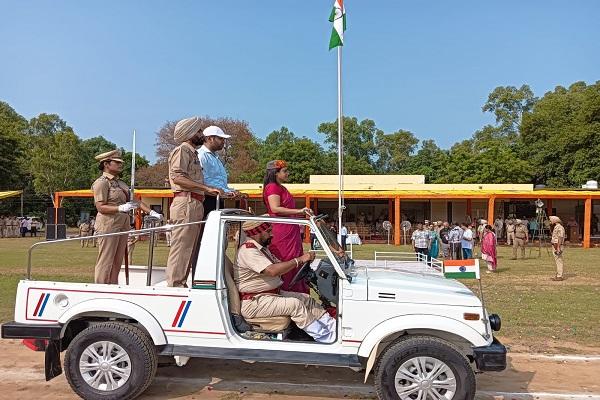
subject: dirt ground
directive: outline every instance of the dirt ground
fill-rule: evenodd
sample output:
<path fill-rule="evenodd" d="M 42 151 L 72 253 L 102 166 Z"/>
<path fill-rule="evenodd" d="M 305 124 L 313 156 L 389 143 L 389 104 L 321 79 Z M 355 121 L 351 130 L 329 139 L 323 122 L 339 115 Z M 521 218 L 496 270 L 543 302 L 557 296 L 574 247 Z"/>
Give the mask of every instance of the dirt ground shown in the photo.
<path fill-rule="evenodd" d="M 268 399 L 299 400 L 375 398 L 371 377 L 366 384 L 362 384 L 363 374 L 348 369 L 301 366 L 201 359 L 193 359 L 185 368 L 167 367 L 159 368 L 155 381 L 141 398 L 149 400 L 169 399 L 262 400 Z M 508 369 L 500 373 L 489 373 L 478 375 L 478 399 L 508 400 L 513 399 L 600 399 L 600 357 L 587 358 L 559 357 L 551 355 L 519 353 L 513 352 L 510 356 Z M 1 340 L 0 345 L 0 397 L 10 399 L 76 399 L 63 375 L 47 383 L 43 376 L 44 353 L 28 350 L 18 341 Z"/>

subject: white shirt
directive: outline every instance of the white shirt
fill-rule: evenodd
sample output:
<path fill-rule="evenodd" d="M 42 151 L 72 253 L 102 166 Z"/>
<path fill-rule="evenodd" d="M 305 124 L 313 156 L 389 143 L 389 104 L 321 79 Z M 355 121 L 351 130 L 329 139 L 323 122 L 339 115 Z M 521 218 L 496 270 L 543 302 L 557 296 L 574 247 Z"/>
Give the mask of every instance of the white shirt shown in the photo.
<path fill-rule="evenodd" d="M 344 226 L 342 226 L 341 231 L 341 235 L 343 236 L 347 236 L 348 232 L 346 227 Z"/>

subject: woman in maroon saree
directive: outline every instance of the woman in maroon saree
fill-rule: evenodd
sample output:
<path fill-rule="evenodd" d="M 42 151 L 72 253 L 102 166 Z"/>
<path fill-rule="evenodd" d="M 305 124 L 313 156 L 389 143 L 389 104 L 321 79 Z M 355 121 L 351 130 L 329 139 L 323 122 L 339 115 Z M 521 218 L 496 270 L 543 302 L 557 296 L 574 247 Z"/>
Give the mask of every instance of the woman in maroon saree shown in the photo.
<path fill-rule="evenodd" d="M 279 217 L 292 217 L 301 218 L 311 209 L 305 207 L 301 209 L 295 208 L 295 202 L 291 194 L 282 184 L 287 181 L 289 175 L 286 162 L 282 160 L 273 160 L 268 163 L 263 188 L 263 200 L 265 204 L 269 215 Z M 274 223 L 272 226 L 273 237 L 269 249 L 276 257 L 282 261 L 288 261 L 301 256 L 303 252 L 301 233 L 302 226 L 290 224 L 280 224 Z M 288 285 L 301 266 L 300 265 L 282 276 L 283 283 L 281 287 L 282 290 L 304 293 L 309 293 L 308 287 L 304 281 L 298 282 L 292 287 Z"/>

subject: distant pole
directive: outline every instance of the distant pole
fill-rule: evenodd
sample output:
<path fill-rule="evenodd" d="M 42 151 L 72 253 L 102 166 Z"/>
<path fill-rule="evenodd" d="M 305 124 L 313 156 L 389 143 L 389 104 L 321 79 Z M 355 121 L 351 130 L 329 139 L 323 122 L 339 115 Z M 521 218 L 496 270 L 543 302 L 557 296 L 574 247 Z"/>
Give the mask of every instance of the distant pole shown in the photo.
<path fill-rule="evenodd" d="M 23 217 L 24 215 L 24 191 L 22 191 L 20 197 L 20 216 Z"/>
<path fill-rule="evenodd" d="M 337 46 L 338 54 L 338 176 L 339 180 L 338 195 L 338 232 L 341 241 L 342 215 L 345 207 L 343 197 L 343 173 L 344 175 L 343 166 L 343 120 L 342 97 L 342 46 Z"/>

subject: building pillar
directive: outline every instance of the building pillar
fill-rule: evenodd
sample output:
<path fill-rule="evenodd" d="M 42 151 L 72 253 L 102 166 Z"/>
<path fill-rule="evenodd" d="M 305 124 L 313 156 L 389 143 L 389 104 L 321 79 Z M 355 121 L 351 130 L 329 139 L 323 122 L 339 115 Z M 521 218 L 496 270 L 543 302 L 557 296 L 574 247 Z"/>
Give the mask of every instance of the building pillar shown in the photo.
<path fill-rule="evenodd" d="M 134 211 L 134 228 L 139 231 L 142 227 L 142 222 L 141 209 L 139 208 Z M 138 203 L 142 201 L 141 196 L 140 196 L 136 194 L 135 197 L 135 201 L 138 202 Z"/>
<path fill-rule="evenodd" d="M 466 201 L 466 213 L 469 218 L 469 220 L 473 221 L 472 214 L 472 201 L 469 197 Z"/>
<path fill-rule="evenodd" d="M 394 243 L 396 246 L 400 245 L 400 241 L 401 235 L 400 233 L 401 229 L 400 225 L 401 221 L 400 210 L 400 199 L 397 195 L 394 200 Z"/>
<path fill-rule="evenodd" d="M 494 196 L 490 196 L 488 200 L 488 209 L 487 216 L 488 224 L 493 225 L 495 217 L 494 215 L 495 205 L 495 198 Z"/>
<path fill-rule="evenodd" d="M 390 199 L 392 198 L 388 199 L 388 221 L 389 221 L 395 224 L 400 222 L 393 219 L 395 218 L 394 213 L 394 199 Z"/>
<path fill-rule="evenodd" d="M 593 198 L 589 197 L 585 199 L 584 220 L 583 248 L 591 248 L 591 232 L 592 210 L 592 199 Z"/>
<path fill-rule="evenodd" d="M 313 211 L 315 215 L 316 215 L 320 214 L 318 212 L 318 198 L 315 198 L 314 201 L 314 207 Z"/>
<path fill-rule="evenodd" d="M 309 226 L 305 226 L 304 239 L 304 243 L 310 243 L 310 230 Z M 305 196 L 305 207 L 306 207 L 310 209 L 311 204 L 310 203 L 311 199 L 310 196 Z"/>
<path fill-rule="evenodd" d="M 553 206 L 552 203 L 552 199 L 546 199 L 546 212 L 547 216 L 553 215 L 552 214 L 552 210 Z"/>

